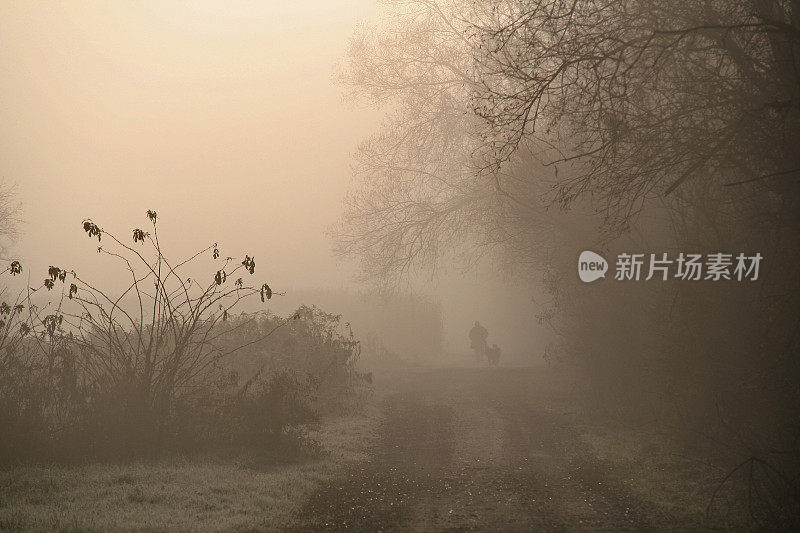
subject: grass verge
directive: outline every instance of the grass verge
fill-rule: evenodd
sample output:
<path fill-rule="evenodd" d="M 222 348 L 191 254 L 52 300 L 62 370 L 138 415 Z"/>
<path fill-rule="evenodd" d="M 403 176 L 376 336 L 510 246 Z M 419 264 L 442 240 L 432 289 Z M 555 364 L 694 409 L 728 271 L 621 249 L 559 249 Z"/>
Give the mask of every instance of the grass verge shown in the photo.
<path fill-rule="evenodd" d="M 740 529 L 746 526 L 745 517 L 736 511 L 737 507 L 736 496 L 725 493 L 711 513 L 707 513 L 707 506 L 717 486 L 726 473 L 725 469 L 684 450 L 667 436 L 651 431 L 602 428 L 598 426 L 585 426 L 579 436 L 595 460 L 606 466 L 606 470 L 616 485 L 625 488 L 631 499 L 631 506 L 641 515 L 656 524 L 673 524 L 676 529 L 695 529 L 699 523 L 710 529 Z"/>
<path fill-rule="evenodd" d="M 273 530 L 303 527 L 295 513 L 317 487 L 343 476 L 349 466 L 366 459 L 369 445 L 374 439 L 379 416 L 378 409 L 369 407 L 364 414 L 325 421 L 315 430 L 308 432 L 310 437 L 321 444 L 321 452 L 316 457 L 303 461 L 257 469 L 237 460 L 178 458 L 123 464 L 97 464 L 73 467 L 53 466 L 22 466 L 0 472 L 0 530 L 78 531 L 143 530 Z"/>

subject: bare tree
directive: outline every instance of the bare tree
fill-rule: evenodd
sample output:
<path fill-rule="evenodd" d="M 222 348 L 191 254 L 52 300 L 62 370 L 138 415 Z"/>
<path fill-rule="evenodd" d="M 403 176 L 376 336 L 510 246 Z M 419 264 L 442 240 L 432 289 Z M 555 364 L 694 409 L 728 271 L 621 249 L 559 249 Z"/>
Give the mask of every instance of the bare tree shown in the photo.
<path fill-rule="evenodd" d="M 354 96 L 367 98 L 391 110 L 382 130 L 360 146 L 355 167 L 359 182 L 347 199 L 347 212 L 337 230 L 339 253 L 359 255 L 366 278 L 393 282 L 418 265 L 432 266 L 451 242 L 463 239 L 471 230 L 470 219 L 482 216 L 472 209 L 488 194 L 484 186 L 476 182 L 464 162 L 475 146 L 476 117 L 464 109 L 470 92 L 476 89 L 465 26 L 446 7 L 434 2 L 398 2 L 399 23 L 387 29 L 361 28 L 352 39 L 349 61 L 341 73 L 341 79 Z"/>
<path fill-rule="evenodd" d="M 730 202 L 748 196 L 755 187 L 773 196 L 763 208 L 779 221 L 799 211 L 796 182 L 800 163 L 800 91 L 798 81 L 798 4 L 776 0 L 659 2 L 654 0 L 583 1 L 567 0 L 510 0 L 483 2 L 421 0 L 398 2 L 395 23 L 384 31 L 363 29 L 354 39 L 343 79 L 354 91 L 392 109 L 383 129 L 359 148 L 356 170 L 359 181 L 348 200 L 348 209 L 338 230 L 339 252 L 360 256 L 366 277 L 392 280 L 416 266 L 429 266 L 455 244 L 468 240 L 529 260 L 531 248 L 508 243 L 537 242 L 553 229 L 543 212 L 551 203 L 565 207 L 587 197 L 602 215 L 612 236 L 626 229 L 648 198 L 669 197 L 695 179 L 730 188 Z"/>
<path fill-rule="evenodd" d="M 569 167 L 571 176 L 559 184 L 559 199 L 567 204 L 585 192 L 598 196 L 611 224 L 624 228 L 643 200 L 654 195 L 667 195 L 692 178 L 722 183 L 764 182 L 775 190 L 785 190 L 787 182 L 795 182 L 800 170 L 800 91 L 797 53 L 800 48 L 800 12 L 796 3 L 773 0 L 660 2 L 651 0 L 612 1 L 537 0 L 499 3 L 490 21 L 476 28 L 476 35 L 487 53 L 477 55 L 483 87 L 475 101 L 475 110 L 485 121 L 482 167 L 492 172 L 522 147 L 532 150 L 546 165 Z M 796 200 L 796 186 L 788 192 Z"/>

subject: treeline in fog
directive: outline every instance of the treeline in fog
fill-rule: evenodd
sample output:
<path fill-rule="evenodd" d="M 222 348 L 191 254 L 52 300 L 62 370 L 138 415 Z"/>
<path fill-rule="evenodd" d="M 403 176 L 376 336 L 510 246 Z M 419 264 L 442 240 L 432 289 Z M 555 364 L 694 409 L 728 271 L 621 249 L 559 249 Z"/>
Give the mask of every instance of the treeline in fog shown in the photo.
<path fill-rule="evenodd" d="M 383 294 L 373 291 L 336 290 L 328 289 L 288 289 L 284 297 L 271 305 L 276 312 L 287 313 L 299 305 L 308 305 L 312 303 L 329 312 L 341 315 L 341 320 L 350 325 L 362 344 L 362 360 L 367 364 L 401 360 L 410 361 L 422 360 L 435 361 L 440 358 L 444 347 L 443 312 L 440 304 L 425 296 L 408 293 Z"/>
<path fill-rule="evenodd" d="M 358 151 L 356 169 L 362 185 L 352 191 L 339 229 L 338 252 L 360 258 L 363 273 L 380 285 L 393 285 L 416 267 L 436 268 L 444 254 L 490 255 L 519 277 L 541 279 L 551 298 L 539 316 L 560 339 L 547 353 L 553 364 L 579 370 L 588 380 L 594 414 L 630 424 L 654 424 L 695 452 L 726 465 L 730 473 L 722 484 L 745 487 L 752 520 L 796 524 L 800 518 L 800 387 L 798 308 L 800 186 L 800 5 L 779 0 L 661 2 L 650 0 L 610 2 L 552 0 L 479 2 L 421 0 L 398 3 L 385 25 L 363 27 L 355 36 L 339 78 L 355 98 L 387 108 L 390 119 Z M 619 253 L 726 254 L 764 257 L 758 279 L 683 280 L 614 282 L 614 259 Z M 606 280 L 582 285 L 576 274 L 577 255 L 585 249 L 600 253 L 612 264 Z"/>

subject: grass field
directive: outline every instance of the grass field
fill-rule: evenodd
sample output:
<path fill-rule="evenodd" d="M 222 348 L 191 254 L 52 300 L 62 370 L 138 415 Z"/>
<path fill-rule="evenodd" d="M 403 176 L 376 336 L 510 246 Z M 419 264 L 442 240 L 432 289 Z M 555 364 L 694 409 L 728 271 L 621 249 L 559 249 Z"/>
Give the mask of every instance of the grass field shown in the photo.
<path fill-rule="evenodd" d="M 374 437 L 379 414 L 368 410 L 365 415 L 329 420 L 309 435 L 323 446 L 319 456 L 305 461 L 257 469 L 245 461 L 217 459 L 177 458 L 126 464 L 100 464 L 72 467 L 18 467 L 0 472 L 0 530 L 78 531 L 135 530 L 266 530 L 303 527 L 295 513 L 297 509 L 317 487 L 342 475 L 349 466 L 364 459 L 367 447 Z"/>
<path fill-rule="evenodd" d="M 555 375 L 543 369 L 428 369 L 393 375 L 379 385 L 361 414 L 326 421 L 308 435 L 321 447 L 312 458 L 262 467 L 251 458 L 177 457 L 123 464 L 99 464 L 71 467 L 20 466 L 0 472 L 0 530 L 78 531 L 303 530 L 333 522 L 341 527 L 368 524 L 390 527 L 413 526 L 420 530 L 470 529 L 483 519 L 486 530 L 524 525 L 547 529 L 628 526 L 646 525 L 684 529 L 728 527 L 740 530 L 747 522 L 735 509 L 742 509 L 738 494 L 726 494 L 709 516 L 705 507 L 726 470 L 689 456 L 662 434 L 605 425 L 575 409 L 573 394 Z M 425 513 L 443 511 L 433 518 Z"/>

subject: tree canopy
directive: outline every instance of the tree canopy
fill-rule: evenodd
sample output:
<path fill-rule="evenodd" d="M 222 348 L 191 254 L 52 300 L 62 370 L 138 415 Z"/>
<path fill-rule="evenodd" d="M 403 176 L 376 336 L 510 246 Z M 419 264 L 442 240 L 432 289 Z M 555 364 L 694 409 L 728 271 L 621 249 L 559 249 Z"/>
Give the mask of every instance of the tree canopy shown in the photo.
<path fill-rule="evenodd" d="M 383 128 L 360 146 L 356 168 L 358 179 L 338 232 L 339 252 L 360 256 L 366 277 L 390 280 L 418 266 L 432 266 L 451 245 L 468 240 L 481 244 L 474 250 L 507 249 L 510 242 L 539 240 L 552 229 L 553 216 L 542 214 L 551 206 L 569 207 L 582 199 L 589 199 L 612 236 L 626 230 L 649 198 L 693 203 L 689 182 L 737 204 L 759 194 L 759 208 L 771 222 L 784 220 L 797 206 L 797 178 L 800 168 L 800 4 L 775 0 L 665 2 L 656 0 L 506 0 L 489 2 L 413 0 L 394 3 L 395 15 L 388 27 L 362 28 L 354 37 L 342 80 L 355 93 L 389 109 Z M 517 246 L 510 251 L 524 261 L 531 252 Z"/>

